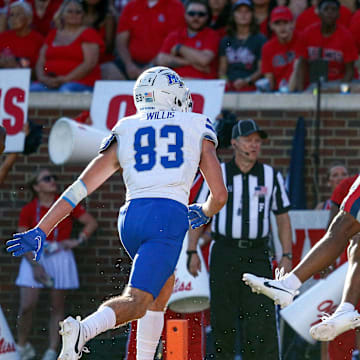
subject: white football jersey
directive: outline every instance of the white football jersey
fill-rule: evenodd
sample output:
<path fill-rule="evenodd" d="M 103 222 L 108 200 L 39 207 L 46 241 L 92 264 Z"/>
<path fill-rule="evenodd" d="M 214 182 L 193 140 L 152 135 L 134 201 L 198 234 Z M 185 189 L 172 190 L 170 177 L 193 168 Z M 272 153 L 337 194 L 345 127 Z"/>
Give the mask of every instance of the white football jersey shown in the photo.
<path fill-rule="evenodd" d="M 117 156 L 123 171 L 123 178 L 127 189 L 126 200 L 130 200 L 138 198 L 167 198 L 175 200 L 187 205 L 191 186 L 199 165 L 203 138 L 212 141 L 217 147 L 217 138 L 211 122 L 205 115 L 188 112 L 164 111 L 149 111 L 138 113 L 132 116 L 121 119 L 112 130 L 112 134 L 102 144 L 100 151 L 106 149 L 116 137 L 118 144 Z"/>

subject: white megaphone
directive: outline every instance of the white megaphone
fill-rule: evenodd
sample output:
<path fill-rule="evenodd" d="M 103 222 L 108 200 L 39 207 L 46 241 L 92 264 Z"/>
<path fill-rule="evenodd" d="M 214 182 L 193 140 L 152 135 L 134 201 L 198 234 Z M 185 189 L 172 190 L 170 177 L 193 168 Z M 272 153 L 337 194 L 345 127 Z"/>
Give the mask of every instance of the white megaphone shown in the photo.
<path fill-rule="evenodd" d="M 345 263 L 324 279 L 318 280 L 316 284 L 302 294 L 290 305 L 280 311 L 281 315 L 297 333 L 310 343 L 314 343 L 316 342 L 309 333 L 310 327 L 321 321 L 323 313 L 333 313 L 341 301 L 342 292 L 347 271 L 348 263 Z"/>
<path fill-rule="evenodd" d="M 17 351 L 15 346 L 15 342 L 13 338 L 7 323 L 4 315 L 0 305 L 0 360 L 20 360 L 20 357 Z"/>
<path fill-rule="evenodd" d="M 63 117 L 63 118 L 58 119 L 52 127 L 50 132 L 48 145 L 50 158 L 52 162 L 58 165 L 69 163 L 82 163 L 87 162 L 94 158 L 97 154 L 102 141 L 109 133 L 100 130 L 84 124 L 79 123 L 71 119 Z"/>
<path fill-rule="evenodd" d="M 205 263 L 199 245 L 198 248 L 198 253 L 201 263 L 201 270 L 198 276 L 194 277 L 188 272 L 186 264 L 187 260 L 186 252 L 188 245 L 188 234 L 186 234 L 183 243 L 181 252 L 175 271 L 175 283 L 173 291 L 168 303 L 169 308 L 174 312 L 183 313 L 189 313 L 198 312 L 209 308 L 210 304 L 210 298 L 209 279 Z"/>

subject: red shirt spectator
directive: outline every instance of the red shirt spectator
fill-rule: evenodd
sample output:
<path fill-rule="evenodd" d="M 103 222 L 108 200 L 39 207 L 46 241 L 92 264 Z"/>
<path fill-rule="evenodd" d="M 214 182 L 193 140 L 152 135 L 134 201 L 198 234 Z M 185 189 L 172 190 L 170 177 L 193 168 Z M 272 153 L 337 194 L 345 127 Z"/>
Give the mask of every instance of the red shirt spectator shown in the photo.
<path fill-rule="evenodd" d="M 72 211 L 70 215 L 60 222 L 51 233 L 47 236 L 46 240 L 50 242 L 55 241 L 60 242 L 71 238 L 72 227 L 73 223 L 73 219 L 78 219 L 87 212 L 81 205 L 77 205 Z M 36 197 L 32 201 L 23 207 L 20 214 L 18 226 L 20 227 L 24 227 L 28 229 L 34 228 L 40 220 L 46 213 L 50 209 L 39 205 L 39 201 Z M 58 195 L 56 199 L 59 197 Z"/>
<path fill-rule="evenodd" d="M 358 176 L 358 173 L 357 175 L 343 179 L 337 187 L 336 187 L 331 196 L 331 201 L 337 205 L 339 207 L 349 191 L 351 187 L 351 186 Z"/>
<path fill-rule="evenodd" d="M 128 3 L 123 10 L 118 23 L 117 33 L 128 31 L 130 33 L 128 47 L 132 59 L 136 62 L 142 64 L 146 64 L 152 61 L 157 55 L 166 36 L 172 31 L 184 25 L 184 8 L 182 4 L 179 0 L 160 0 L 152 7 L 149 6 L 147 0 L 133 0 Z"/>
<path fill-rule="evenodd" d="M 176 44 L 180 44 L 199 50 L 211 50 L 217 56 L 219 43 L 220 39 L 217 32 L 209 28 L 205 28 L 192 37 L 188 36 L 187 27 L 181 30 L 173 32 L 166 38 L 160 52 L 161 53 L 171 54 L 171 50 Z M 176 71 L 181 77 L 188 78 L 195 78 L 212 79 L 217 78 L 217 65 L 216 56 L 210 64 L 210 72 L 206 73 L 190 65 L 176 67 Z"/>
<path fill-rule="evenodd" d="M 321 22 L 315 6 L 312 6 L 299 15 L 296 21 L 295 31 L 300 32 L 304 31 L 307 27 Z M 351 11 L 346 7 L 342 5 L 340 7 L 340 15 L 336 23 L 348 27 L 350 23 L 352 15 Z"/>
<path fill-rule="evenodd" d="M 32 18 L 32 11 L 31 6 L 27 3 L 18 1 L 9 5 L 8 14 L 8 20 L 7 22 L 10 30 L 0 34 L 0 67 L 5 68 L 16 68 L 20 67 L 25 68 L 34 68 L 36 63 L 39 52 L 44 40 L 42 36 L 31 28 Z"/>
<path fill-rule="evenodd" d="M 278 6 L 272 10 L 271 17 L 271 23 L 272 29 L 275 35 L 271 40 L 265 43 L 262 49 L 261 64 L 262 73 L 269 79 L 272 90 L 278 90 L 281 83 L 285 86 L 288 84 L 293 68 L 294 61 L 296 57 L 296 49 L 298 45 L 298 36 L 293 31 L 293 16 L 290 10 L 284 6 Z"/>
<path fill-rule="evenodd" d="M 44 41 L 44 37 L 34 30 L 31 30 L 27 35 L 23 36 L 18 36 L 14 30 L 9 30 L 5 32 L 0 34 L 0 53 L 7 53 L 11 54 L 17 58 L 20 64 L 25 65 L 24 67 L 34 68 L 38 57 L 39 51 Z"/>
<path fill-rule="evenodd" d="M 321 32 L 321 24 L 317 23 L 307 28 L 302 35 L 298 50 L 298 55 L 310 61 L 312 60 L 323 59 L 328 61 L 328 81 L 343 79 L 345 74 L 345 64 L 355 61 L 358 57 L 357 49 L 351 33 L 344 27 L 340 25 L 336 25 L 336 30 L 329 37 L 324 37 Z"/>
<path fill-rule="evenodd" d="M 350 28 L 350 30 L 353 36 L 359 51 L 360 53 L 360 10 L 357 10 L 353 15 L 351 19 Z"/>
<path fill-rule="evenodd" d="M 299 41 L 298 37 L 295 33 L 289 43 L 280 43 L 277 37 L 272 37 L 274 38 L 263 45 L 262 52 L 262 59 L 261 68 L 263 74 L 272 73 L 275 79 L 275 83 L 274 90 L 278 90 L 281 82 L 284 81 L 288 82 L 290 77 L 293 70 L 293 66 L 296 55 L 296 51 Z"/>
<path fill-rule="evenodd" d="M 105 51 L 102 55 L 100 60 L 100 64 L 104 62 L 114 60 L 114 48 L 115 38 L 117 23 L 117 15 L 113 6 L 110 2 L 110 0 L 85 0 L 85 4 L 84 25 L 92 27 L 97 30 L 105 45 Z"/>
<path fill-rule="evenodd" d="M 73 42 L 66 46 L 60 46 L 52 44 L 58 30 L 53 29 L 45 40 L 45 43 L 48 47 L 45 54 L 45 64 L 44 68 L 47 75 L 52 74 L 56 74 L 56 76 L 67 75 L 84 61 L 84 56 L 82 46 L 83 43 L 97 43 L 103 51 L 103 43 L 97 32 L 91 28 L 86 28 Z M 100 66 L 96 64 L 95 68 L 82 78 L 75 81 L 88 86 L 93 86 L 96 80 L 101 79 Z"/>
<path fill-rule="evenodd" d="M 52 27 L 53 18 L 55 14 L 58 10 L 63 0 L 28 0 L 32 6 L 33 10 L 33 28 L 45 37 L 49 32 Z"/>

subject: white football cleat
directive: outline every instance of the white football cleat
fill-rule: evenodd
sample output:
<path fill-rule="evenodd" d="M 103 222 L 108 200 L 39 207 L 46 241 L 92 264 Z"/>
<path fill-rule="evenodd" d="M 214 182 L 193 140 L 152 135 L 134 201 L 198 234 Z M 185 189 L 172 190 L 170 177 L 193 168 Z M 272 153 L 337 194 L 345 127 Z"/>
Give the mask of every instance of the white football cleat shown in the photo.
<path fill-rule="evenodd" d="M 276 275 L 277 280 L 273 280 L 261 277 L 258 277 L 252 274 L 244 273 L 242 279 L 245 283 L 251 287 L 252 291 L 257 293 L 261 293 L 265 295 L 274 301 L 276 305 L 280 305 L 282 309 L 292 303 L 293 299 L 299 292 L 298 290 L 294 290 L 289 288 L 284 285 L 281 279 L 283 277 L 283 273 L 278 271 Z"/>
<path fill-rule="evenodd" d="M 360 326 L 360 314 L 355 310 L 353 311 L 342 311 L 334 312 L 330 317 L 327 313 L 322 317 L 322 322 L 311 327 L 310 331 L 310 335 L 316 340 L 323 341 L 331 341 L 341 334 L 349 330 L 354 329 Z"/>
<path fill-rule="evenodd" d="M 62 348 L 58 360 L 77 360 L 81 358 L 83 352 L 89 353 L 89 350 L 83 346 L 85 345 L 84 332 L 80 320 L 81 320 L 79 316 L 75 319 L 70 316 L 70 317 L 59 323 L 60 327 L 59 333 L 62 337 Z"/>

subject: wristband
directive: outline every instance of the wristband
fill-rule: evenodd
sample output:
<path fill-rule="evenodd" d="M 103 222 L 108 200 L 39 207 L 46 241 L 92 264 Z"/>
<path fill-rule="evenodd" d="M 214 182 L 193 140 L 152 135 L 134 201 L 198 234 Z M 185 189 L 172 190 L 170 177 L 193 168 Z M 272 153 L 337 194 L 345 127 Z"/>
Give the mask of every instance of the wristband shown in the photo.
<path fill-rule="evenodd" d="M 77 179 L 73 184 L 66 189 L 60 197 L 60 198 L 65 200 L 66 201 L 74 208 L 78 205 L 79 202 L 87 196 L 87 189 L 85 184 L 81 179 Z"/>
<path fill-rule="evenodd" d="M 292 253 L 284 253 L 283 252 L 282 257 L 286 257 L 290 260 L 294 259 L 293 258 L 293 257 Z"/>
<path fill-rule="evenodd" d="M 187 250 L 186 253 L 188 257 L 187 258 L 186 266 L 189 272 L 190 272 L 190 262 L 192 258 L 193 253 L 194 254 L 197 254 L 197 251 L 195 250 Z"/>
<path fill-rule="evenodd" d="M 188 255 L 197 254 L 197 250 L 187 250 L 186 253 Z"/>

